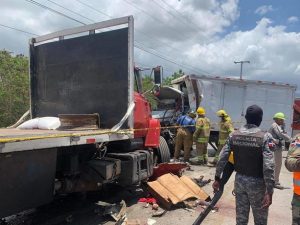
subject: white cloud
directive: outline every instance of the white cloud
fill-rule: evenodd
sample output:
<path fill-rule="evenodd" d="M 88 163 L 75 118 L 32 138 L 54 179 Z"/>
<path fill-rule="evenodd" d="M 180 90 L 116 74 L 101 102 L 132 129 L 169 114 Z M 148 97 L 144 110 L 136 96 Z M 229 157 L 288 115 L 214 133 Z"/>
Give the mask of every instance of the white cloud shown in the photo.
<path fill-rule="evenodd" d="M 300 76 L 300 64 L 296 67 L 295 72 L 295 74 L 299 74 Z M 300 87 L 299 86 L 299 88 L 300 88 Z"/>
<path fill-rule="evenodd" d="M 255 13 L 261 15 L 265 15 L 265 14 L 274 10 L 272 6 L 273 5 L 263 5 L 259 7 L 255 10 Z"/>
<path fill-rule="evenodd" d="M 194 45 L 185 52 L 189 60 L 205 70 L 209 71 L 213 74 L 230 74 L 238 76 L 239 71 L 239 67 L 233 63 L 235 61 L 248 60 L 252 63 L 245 65 L 244 72 L 248 79 L 257 79 L 281 82 L 295 83 L 300 87 L 299 77 L 300 69 L 298 58 L 300 54 L 300 33 L 290 32 L 286 32 L 284 26 L 273 26 L 269 19 L 264 18 L 259 21 L 254 29 L 243 32 L 240 31 L 231 33 L 222 39 L 205 45 L 197 44 Z"/>
<path fill-rule="evenodd" d="M 233 63 L 234 61 L 251 60 L 251 64 L 245 64 L 243 72 L 248 79 L 256 79 L 297 83 L 300 88 L 299 76 L 300 72 L 299 58 L 300 52 L 300 33 L 286 31 L 284 26 L 274 25 L 269 18 L 262 18 L 253 29 L 228 33 L 225 37 L 221 36 L 228 27 L 232 26 L 239 16 L 238 0 L 211 0 L 205 1 L 187 0 L 183 1 L 173 0 L 166 1 L 170 6 L 163 4 L 163 1 L 153 0 L 116 0 L 112 1 L 108 0 L 99 1 L 95 0 L 81 0 L 101 12 L 97 12 L 75 1 L 63 0 L 52 0 L 95 21 L 102 21 L 109 18 L 102 13 L 104 13 L 114 18 L 133 14 L 135 22 L 135 39 L 146 49 L 169 60 L 169 61 L 135 48 L 135 60 L 138 65 L 149 67 L 160 65 L 164 66 L 165 76 L 171 74 L 174 70 L 183 69 L 186 73 L 213 74 L 235 76 L 239 76 L 239 66 Z M 81 25 L 75 22 L 40 8 L 25 1 L 13 0 L 1 0 L 0 17 L 1 23 L 37 34 L 42 34 Z M 4 48 L 17 53 L 28 54 L 28 39 L 32 36 L 0 27 L 0 49 Z M 92 23 L 77 15 L 71 13 L 45 1 L 40 2 L 85 22 Z M 273 10 L 272 6 L 266 6 L 267 10 Z M 142 8 L 144 12 L 139 10 L 135 7 Z"/>
<path fill-rule="evenodd" d="M 295 16 L 290 16 L 292 17 L 289 17 L 287 21 L 289 22 L 287 23 L 295 23 L 299 21 L 299 18 Z"/>

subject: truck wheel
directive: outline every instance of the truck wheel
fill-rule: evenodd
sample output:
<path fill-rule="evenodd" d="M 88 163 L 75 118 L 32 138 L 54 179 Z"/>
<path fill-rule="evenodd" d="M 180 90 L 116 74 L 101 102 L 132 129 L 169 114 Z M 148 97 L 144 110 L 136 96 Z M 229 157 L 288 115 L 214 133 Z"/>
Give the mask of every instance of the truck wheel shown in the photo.
<path fill-rule="evenodd" d="M 160 136 L 160 143 L 158 149 L 157 147 L 158 161 L 159 163 L 170 162 L 170 151 L 167 143 L 164 137 Z"/>

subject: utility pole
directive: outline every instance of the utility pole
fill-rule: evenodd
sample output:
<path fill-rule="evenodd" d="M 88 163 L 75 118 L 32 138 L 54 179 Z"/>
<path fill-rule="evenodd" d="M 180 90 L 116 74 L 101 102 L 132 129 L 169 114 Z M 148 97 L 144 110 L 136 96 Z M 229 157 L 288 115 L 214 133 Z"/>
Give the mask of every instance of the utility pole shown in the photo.
<path fill-rule="evenodd" d="M 243 63 L 250 63 L 250 61 L 234 61 L 235 64 L 240 63 L 241 65 L 240 74 L 240 78 L 242 81 L 242 73 Z"/>

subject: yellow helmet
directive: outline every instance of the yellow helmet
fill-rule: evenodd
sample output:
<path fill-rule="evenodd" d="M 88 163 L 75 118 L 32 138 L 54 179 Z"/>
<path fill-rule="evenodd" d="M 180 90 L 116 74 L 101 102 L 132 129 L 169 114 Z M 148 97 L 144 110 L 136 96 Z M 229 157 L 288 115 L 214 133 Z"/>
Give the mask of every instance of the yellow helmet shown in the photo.
<path fill-rule="evenodd" d="M 202 107 L 198 107 L 197 112 L 198 115 L 205 115 L 205 109 Z"/>
<path fill-rule="evenodd" d="M 217 116 L 221 117 L 225 117 L 228 116 L 228 115 L 225 110 L 221 109 L 222 110 L 217 111 Z"/>

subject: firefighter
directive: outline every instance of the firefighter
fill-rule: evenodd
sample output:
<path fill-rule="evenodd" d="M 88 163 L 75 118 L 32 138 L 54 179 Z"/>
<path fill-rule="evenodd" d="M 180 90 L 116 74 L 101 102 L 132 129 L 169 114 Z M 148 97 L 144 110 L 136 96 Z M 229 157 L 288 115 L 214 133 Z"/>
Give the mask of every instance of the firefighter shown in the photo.
<path fill-rule="evenodd" d="M 196 149 L 197 155 L 195 158 L 191 159 L 191 163 L 194 164 L 198 165 L 207 164 L 208 159 L 207 150 L 208 143 L 210 134 L 210 121 L 205 115 L 205 109 L 202 107 L 198 107 L 197 112 L 198 118 L 196 122 L 196 130 L 193 136 L 193 140 L 196 144 Z"/>
<path fill-rule="evenodd" d="M 292 201 L 292 218 L 293 220 L 292 225 L 299 225 L 300 223 L 300 133 L 293 138 L 293 139 L 290 145 L 287 157 L 285 163 L 286 168 L 291 172 L 293 172 L 293 179 L 294 193 Z"/>
<path fill-rule="evenodd" d="M 225 144 L 226 140 L 231 132 L 235 131 L 234 130 L 231 120 L 231 119 L 224 109 L 222 109 L 217 112 L 217 116 L 220 117 L 219 130 L 219 131 L 218 149 L 215 155 L 214 160 L 210 162 L 212 165 L 216 165 L 219 159 L 219 155 L 222 149 Z"/>
<path fill-rule="evenodd" d="M 256 105 L 248 106 L 245 116 L 247 123 L 237 131 L 231 133 L 220 155 L 220 159 L 217 164 L 215 177 L 215 181 L 213 184 L 213 188 L 215 192 L 221 189 L 221 176 L 224 171 L 225 166 L 228 165 L 228 161 L 231 151 L 233 151 L 234 159 L 234 167 L 236 171 L 235 183 L 234 186 L 236 198 L 236 224 L 241 225 L 248 224 L 250 205 L 251 207 L 255 224 L 267 225 L 268 209 L 272 203 L 272 199 L 274 184 L 274 158 L 272 150 L 270 150 L 269 145 L 272 138 L 268 133 L 263 132 L 259 129 L 259 125 L 261 124 L 263 113 L 262 109 Z"/>
<path fill-rule="evenodd" d="M 195 130 L 195 121 L 196 113 L 193 111 L 189 111 L 188 115 L 184 115 L 178 118 L 177 123 L 178 126 L 180 126 L 177 131 L 175 146 L 174 158 L 173 161 L 177 161 L 179 158 L 181 150 L 183 146 L 184 154 L 184 161 L 187 162 L 189 161 L 191 148 L 192 148 L 193 140 L 193 134 Z"/>
<path fill-rule="evenodd" d="M 282 163 L 282 151 L 285 150 L 285 142 L 290 142 L 291 137 L 287 135 L 284 131 L 284 123 L 285 117 L 284 113 L 280 112 L 278 112 L 273 116 L 274 122 L 269 130 L 269 132 L 273 137 L 275 144 L 274 152 L 275 166 L 275 188 L 281 189 L 281 190 L 285 188 L 280 184 L 279 179 Z"/>

